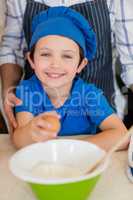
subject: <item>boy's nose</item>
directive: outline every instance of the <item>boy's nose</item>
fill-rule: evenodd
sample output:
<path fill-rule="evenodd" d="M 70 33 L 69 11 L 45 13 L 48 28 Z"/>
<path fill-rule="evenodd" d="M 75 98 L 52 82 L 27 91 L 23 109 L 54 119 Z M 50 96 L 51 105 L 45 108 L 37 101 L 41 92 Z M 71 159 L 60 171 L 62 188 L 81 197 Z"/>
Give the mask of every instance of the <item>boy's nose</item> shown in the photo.
<path fill-rule="evenodd" d="M 60 64 L 61 64 L 61 60 L 58 58 L 53 58 L 51 64 L 52 67 L 55 68 L 59 68 Z"/>

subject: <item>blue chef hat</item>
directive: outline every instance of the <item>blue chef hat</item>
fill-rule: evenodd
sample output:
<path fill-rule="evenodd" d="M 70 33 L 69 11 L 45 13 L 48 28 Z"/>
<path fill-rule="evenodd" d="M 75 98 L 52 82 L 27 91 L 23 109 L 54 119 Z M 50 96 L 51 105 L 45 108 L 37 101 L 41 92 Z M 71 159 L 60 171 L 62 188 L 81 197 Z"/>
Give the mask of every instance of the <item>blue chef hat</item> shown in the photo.
<path fill-rule="evenodd" d="M 79 13 L 67 7 L 60 6 L 58 7 L 52 7 L 46 10 L 41 12 L 33 18 L 32 25 L 32 36 L 30 44 L 30 50 L 36 42 L 40 39 L 45 36 L 52 35 L 58 35 L 63 36 L 69 38 L 73 40 L 83 49 L 84 55 L 88 60 L 92 60 L 95 54 L 96 50 L 96 39 L 95 34 L 92 29 L 87 20 Z"/>

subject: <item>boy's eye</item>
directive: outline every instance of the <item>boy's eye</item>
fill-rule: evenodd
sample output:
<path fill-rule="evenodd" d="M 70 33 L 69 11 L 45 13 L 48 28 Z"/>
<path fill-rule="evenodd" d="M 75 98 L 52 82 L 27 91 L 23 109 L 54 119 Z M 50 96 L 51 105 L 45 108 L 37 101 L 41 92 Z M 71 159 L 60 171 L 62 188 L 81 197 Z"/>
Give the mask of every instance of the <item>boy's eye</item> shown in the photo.
<path fill-rule="evenodd" d="M 63 55 L 63 57 L 68 59 L 72 59 L 72 56 L 70 55 Z"/>
<path fill-rule="evenodd" d="M 50 55 L 50 53 L 41 53 L 41 56 L 49 57 Z"/>

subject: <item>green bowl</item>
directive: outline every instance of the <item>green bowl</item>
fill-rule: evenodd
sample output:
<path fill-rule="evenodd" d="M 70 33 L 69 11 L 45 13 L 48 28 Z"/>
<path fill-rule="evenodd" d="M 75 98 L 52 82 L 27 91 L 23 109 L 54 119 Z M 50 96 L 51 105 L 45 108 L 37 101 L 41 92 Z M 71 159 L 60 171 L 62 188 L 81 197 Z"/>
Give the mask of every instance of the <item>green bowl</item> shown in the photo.
<path fill-rule="evenodd" d="M 57 140 L 52 140 L 42 143 L 38 143 L 30 145 L 20 150 L 13 155 L 10 160 L 10 169 L 13 174 L 20 179 L 29 183 L 36 196 L 40 200 L 86 200 L 89 196 L 96 184 L 101 175 L 108 165 L 108 162 L 103 163 L 96 169 L 91 173 L 85 174 L 87 170 L 88 166 L 90 166 L 98 160 L 105 155 L 105 151 L 104 151 L 95 145 L 91 143 L 83 141 L 78 140 L 64 139 Z M 31 170 L 38 162 L 50 163 L 58 165 L 62 165 L 69 166 L 74 167 L 72 168 L 78 167 L 82 173 L 78 176 L 73 177 L 57 178 L 50 178 L 38 177 L 31 174 Z"/>

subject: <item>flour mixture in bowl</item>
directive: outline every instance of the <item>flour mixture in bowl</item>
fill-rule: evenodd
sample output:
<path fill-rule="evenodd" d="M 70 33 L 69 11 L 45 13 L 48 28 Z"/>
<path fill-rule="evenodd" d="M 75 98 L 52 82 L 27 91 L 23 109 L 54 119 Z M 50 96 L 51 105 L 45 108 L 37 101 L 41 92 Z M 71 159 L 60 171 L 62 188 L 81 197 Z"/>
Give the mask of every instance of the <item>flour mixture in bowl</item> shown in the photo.
<path fill-rule="evenodd" d="M 48 179 L 53 179 L 57 178 L 55 179 L 62 178 L 70 178 L 77 177 L 81 175 L 82 175 L 82 170 L 81 170 L 78 168 L 73 167 L 65 165 L 59 164 L 48 163 L 42 162 L 37 163 L 31 170 L 31 173 L 33 177 Z"/>

